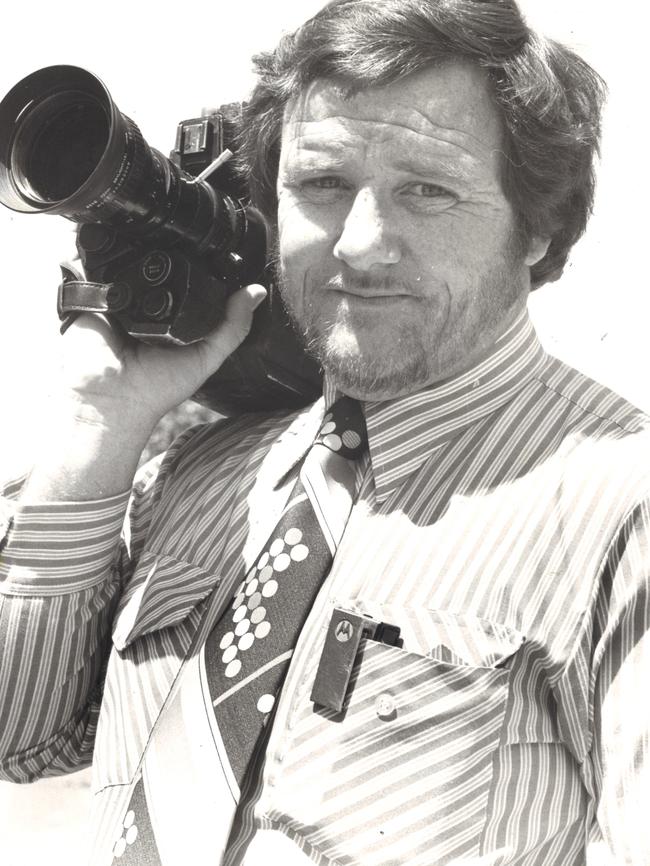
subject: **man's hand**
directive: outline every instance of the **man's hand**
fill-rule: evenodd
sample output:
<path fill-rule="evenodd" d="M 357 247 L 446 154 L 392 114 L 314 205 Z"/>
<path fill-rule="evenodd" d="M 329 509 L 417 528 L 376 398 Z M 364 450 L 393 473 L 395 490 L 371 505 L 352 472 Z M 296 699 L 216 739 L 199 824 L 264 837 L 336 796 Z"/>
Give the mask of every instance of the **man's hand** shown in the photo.
<path fill-rule="evenodd" d="M 165 413 L 192 395 L 238 346 L 250 330 L 254 308 L 265 298 L 266 292 L 262 286 L 252 285 L 237 292 L 229 299 L 224 319 L 214 331 L 201 341 L 184 347 L 145 344 L 131 337 L 102 317 L 94 314 L 83 314 L 74 321 L 63 336 L 63 357 L 56 398 L 78 408 L 80 418 L 112 426 L 116 424 L 124 430 L 150 430 Z"/>
<path fill-rule="evenodd" d="M 63 358 L 60 374 L 48 407 L 44 407 L 43 439 L 31 474 L 23 490 L 23 502 L 94 499 L 122 492 L 130 487 L 141 452 L 155 424 L 171 408 L 191 396 L 239 345 L 249 332 L 254 309 L 266 295 L 263 286 L 253 285 L 240 290 L 229 299 L 224 319 L 216 329 L 202 341 L 183 347 L 172 347 L 149 345 L 133 339 L 98 315 L 85 313 L 72 323 L 62 338 Z"/>

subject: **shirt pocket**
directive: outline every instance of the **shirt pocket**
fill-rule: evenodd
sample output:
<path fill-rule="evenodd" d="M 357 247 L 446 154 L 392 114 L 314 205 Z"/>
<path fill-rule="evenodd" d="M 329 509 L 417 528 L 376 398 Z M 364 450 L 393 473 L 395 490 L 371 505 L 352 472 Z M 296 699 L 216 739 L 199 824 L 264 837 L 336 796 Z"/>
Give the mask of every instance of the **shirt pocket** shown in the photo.
<path fill-rule="evenodd" d="M 288 722 L 289 731 L 269 764 L 270 797 L 267 818 L 317 851 L 342 864 L 420 863 L 441 865 L 478 854 L 493 769 L 493 757 L 498 746 L 508 698 L 510 671 L 508 662 L 525 638 L 509 627 L 473 617 L 430 611 L 425 619 L 433 656 L 365 640 L 361 642 L 343 711 L 337 714 L 314 706 L 308 699 L 309 687 L 298 695 Z M 403 610 L 390 620 L 400 625 L 409 621 L 409 613 Z"/>

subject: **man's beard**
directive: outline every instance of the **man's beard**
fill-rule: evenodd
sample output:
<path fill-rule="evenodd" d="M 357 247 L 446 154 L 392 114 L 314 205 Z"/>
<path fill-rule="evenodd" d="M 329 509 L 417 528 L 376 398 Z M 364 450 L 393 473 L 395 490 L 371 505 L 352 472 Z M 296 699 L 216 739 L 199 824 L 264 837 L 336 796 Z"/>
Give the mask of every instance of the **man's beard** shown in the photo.
<path fill-rule="evenodd" d="M 311 308 L 299 310 L 292 302 L 293 294 L 284 287 L 284 282 L 278 267 L 276 278 L 285 307 L 309 354 L 317 360 L 328 377 L 345 393 L 355 396 L 383 395 L 387 393 L 410 391 L 414 385 L 425 385 L 430 373 L 430 362 L 422 345 L 416 340 L 406 324 L 396 323 L 389 350 L 378 358 L 376 353 L 365 352 L 354 337 L 355 329 L 352 314 L 344 305 L 340 306 L 334 318 L 325 318 Z M 397 354 L 400 359 L 399 366 L 392 361 Z"/>
<path fill-rule="evenodd" d="M 335 320 L 322 321 L 314 317 L 304 317 L 299 324 L 307 349 L 319 362 L 323 369 L 344 393 L 355 395 L 380 395 L 414 389 L 413 385 L 425 385 L 430 375 L 430 362 L 422 345 L 416 340 L 406 324 L 396 325 L 391 338 L 391 345 L 386 347 L 386 352 L 379 356 L 375 353 L 368 357 L 354 338 L 354 325 L 350 311 L 344 308 L 339 310 Z M 294 313 L 290 310 L 291 320 L 296 321 Z M 399 364 L 394 361 L 399 356 Z"/>
<path fill-rule="evenodd" d="M 381 351 L 365 348 L 357 339 L 353 311 L 344 303 L 339 304 L 334 317 L 324 318 L 317 305 L 298 308 L 291 300 L 300 294 L 287 290 L 280 266 L 276 266 L 276 277 L 285 306 L 308 351 L 321 365 L 326 374 L 344 393 L 361 398 L 381 400 L 417 391 L 432 383 L 441 381 L 462 370 L 454 366 L 450 371 L 450 359 L 439 349 L 448 333 L 464 323 L 443 318 L 437 342 L 428 343 L 421 334 L 434 333 L 437 311 L 434 298 L 424 298 L 419 313 L 418 326 L 422 326 L 422 317 L 430 319 L 423 328 L 417 326 L 408 318 L 393 321 L 389 342 Z M 511 246 L 502 261 L 482 277 L 473 294 L 474 298 L 489 298 L 493 301 L 481 307 L 481 331 L 491 333 L 515 306 L 522 295 L 520 272 L 511 255 L 514 251 Z M 376 282 L 366 276 L 351 277 L 356 286 L 371 290 Z M 327 282 L 322 291 L 328 291 L 341 285 L 341 277 L 335 277 Z M 406 284 L 392 287 L 418 298 L 418 293 Z M 388 286 L 378 280 L 377 289 L 388 290 Z"/>

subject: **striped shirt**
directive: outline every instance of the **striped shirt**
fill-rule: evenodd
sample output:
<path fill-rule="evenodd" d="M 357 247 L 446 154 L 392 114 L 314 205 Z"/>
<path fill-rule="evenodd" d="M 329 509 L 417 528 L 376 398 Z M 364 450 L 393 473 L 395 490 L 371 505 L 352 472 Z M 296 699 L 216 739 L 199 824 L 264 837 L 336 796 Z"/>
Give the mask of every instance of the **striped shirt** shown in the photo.
<path fill-rule="evenodd" d="M 479 365 L 452 380 L 396 401 L 364 404 L 370 452 L 360 471 L 359 493 L 337 555 L 295 648 L 257 783 L 242 809 L 244 831 L 226 854 L 226 863 L 336 864 L 446 866 L 615 866 L 649 864 L 650 716 L 644 702 L 650 675 L 649 429 L 647 418 L 620 398 L 544 353 L 525 313 Z M 26 781 L 79 768 L 94 758 L 95 828 L 91 866 L 109 865 L 134 784 L 167 735 L 183 769 L 189 764 L 197 779 L 213 759 L 194 755 L 207 709 L 194 707 L 176 724 L 174 714 L 200 679 L 201 646 L 273 528 L 324 414 L 324 400 L 302 413 L 242 417 L 191 429 L 142 474 L 131 493 L 91 503 L 16 504 L 20 484 L 9 485 L 5 502 L 7 533 L 0 576 L 0 769 L 7 780 Z M 362 640 L 343 714 L 316 710 L 309 693 L 333 607 L 356 611 L 402 627 L 403 648 Z M 199 784 L 167 792 L 169 851 L 168 866 L 214 862 L 215 811 L 204 810 L 212 794 Z"/>

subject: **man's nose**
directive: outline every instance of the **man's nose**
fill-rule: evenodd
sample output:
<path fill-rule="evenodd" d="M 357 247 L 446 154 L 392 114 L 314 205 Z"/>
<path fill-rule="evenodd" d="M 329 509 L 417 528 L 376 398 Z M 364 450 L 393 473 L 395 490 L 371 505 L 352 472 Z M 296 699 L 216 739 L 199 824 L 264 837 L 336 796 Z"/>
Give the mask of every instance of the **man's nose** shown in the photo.
<path fill-rule="evenodd" d="M 369 270 L 373 265 L 385 265 L 398 263 L 402 255 L 398 239 L 390 227 L 388 216 L 371 190 L 363 189 L 358 192 L 348 213 L 341 234 L 333 249 L 334 256 L 352 268 L 361 271 Z"/>

